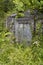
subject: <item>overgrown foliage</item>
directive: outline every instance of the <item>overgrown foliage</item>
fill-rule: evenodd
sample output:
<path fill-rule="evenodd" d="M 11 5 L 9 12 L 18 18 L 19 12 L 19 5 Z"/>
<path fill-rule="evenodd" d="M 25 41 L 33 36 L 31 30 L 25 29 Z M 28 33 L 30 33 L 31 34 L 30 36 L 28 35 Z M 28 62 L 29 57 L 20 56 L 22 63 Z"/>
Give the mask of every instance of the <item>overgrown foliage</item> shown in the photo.
<path fill-rule="evenodd" d="M 8 40 L 8 39 L 5 41 L 1 41 L 0 52 L 0 65 L 43 65 L 43 48 L 40 47 L 39 41 L 35 41 L 30 48 L 28 45 L 26 48 L 25 45 L 20 44 L 20 46 L 18 43 L 14 44 L 9 43 Z"/>
<path fill-rule="evenodd" d="M 8 14 L 8 12 L 12 12 L 10 14 L 13 12 L 14 14 L 16 11 L 17 15 L 18 13 L 22 14 L 20 13 L 29 9 L 31 10 L 36 9 L 37 9 L 39 13 L 39 10 L 42 14 L 43 12 L 43 0 L 0 0 L 0 65 L 43 65 L 43 37 L 40 31 L 40 34 L 37 35 L 37 34 L 40 30 L 39 29 L 41 28 L 39 23 L 37 26 L 37 30 L 38 29 L 36 32 L 35 38 L 34 36 L 32 40 L 31 44 L 32 42 L 31 46 L 26 46 L 26 45 L 22 43 L 23 44 L 15 43 L 15 42 L 14 38 L 10 32 L 4 27 L 4 20 L 5 22 L 4 15 L 6 17 Z M 12 44 L 12 40 L 13 38 L 14 42 Z M 8 36 L 11 35 L 11 37 Z"/>
<path fill-rule="evenodd" d="M 0 0 L 0 17 L 4 16 L 4 14 L 10 11 L 10 12 L 15 11 L 16 13 L 25 11 L 26 10 L 31 9 L 29 10 L 36 9 L 41 12 L 43 12 L 43 0 Z"/>

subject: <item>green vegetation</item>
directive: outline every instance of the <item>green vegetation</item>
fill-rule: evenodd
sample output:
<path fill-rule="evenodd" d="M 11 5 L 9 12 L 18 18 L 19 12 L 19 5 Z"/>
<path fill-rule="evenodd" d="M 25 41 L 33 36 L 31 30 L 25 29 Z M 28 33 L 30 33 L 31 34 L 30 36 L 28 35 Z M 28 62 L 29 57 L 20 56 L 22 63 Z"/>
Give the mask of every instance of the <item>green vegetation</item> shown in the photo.
<path fill-rule="evenodd" d="M 37 27 L 36 30 L 35 38 L 34 36 L 31 42 L 31 46 L 26 46 L 23 42 L 22 44 L 16 43 L 12 33 L 9 32 L 4 26 L 5 21 L 7 17 L 13 13 L 16 13 L 21 15 L 21 13 L 29 9 L 30 9 L 30 12 L 31 10 L 33 14 L 33 9 L 37 9 L 38 11 L 38 13 L 43 13 L 43 0 L 0 0 L 0 65 L 43 65 L 43 35 L 41 31 L 40 33 L 41 29 L 41 25 L 39 22 L 36 27 Z M 15 41 L 13 43 L 11 40 L 11 39 Z M 11 35 L 11 37 L 8 36 Z"/>
<path fill-rule="evenodd" d="M 34 43 L 30 46 L 25 47 L 25 43 L 24 45 L 22 44 L 17 44 L 19 43 L 14 44 L 16 43 L 12 44 L 8 41 L 10 41 L 10 37 L 8 40 L 8 38 L 4 38 L 6 37 L 4 36 L 1 37 L 5 39 L 0 39 L 0 65 L 43 65 L 43 49 L 40 44 L 42 44 L 37 40 L 35 41 L 36 38 L 34 39 L 32 43 Z M 7 32 L 7 34 L 8 34 L 8 33 Z M 5 33 L 5 35 L 6 35 L 6 34 Z"/>

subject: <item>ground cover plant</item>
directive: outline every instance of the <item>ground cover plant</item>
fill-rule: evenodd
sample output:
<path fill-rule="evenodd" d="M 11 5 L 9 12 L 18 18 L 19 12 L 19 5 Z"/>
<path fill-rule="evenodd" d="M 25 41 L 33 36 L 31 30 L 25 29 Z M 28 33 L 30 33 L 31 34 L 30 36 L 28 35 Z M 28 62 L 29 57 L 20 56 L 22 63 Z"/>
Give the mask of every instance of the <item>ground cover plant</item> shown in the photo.
<path fill-rule="evenodd" d="M 15 44 L 16 43 L 11 43 L 10 40 L 12 38 L 9 38 L 9 39 L 5 36 L 9 34 L 7 31 L 6 35 L 5 32 L 1 33 L 0 34 L 1 35 L 0 42 L 0 65 L 43 65 L 43 49 L 40 44 L 42 43 L 37 39 L 39 38 L 33 38 L 32 43 L 32 45 L 30 46 L 26 46 L 24 43 L 24 46 L 22 42 L 22 44 L 17 43 Z"/>

